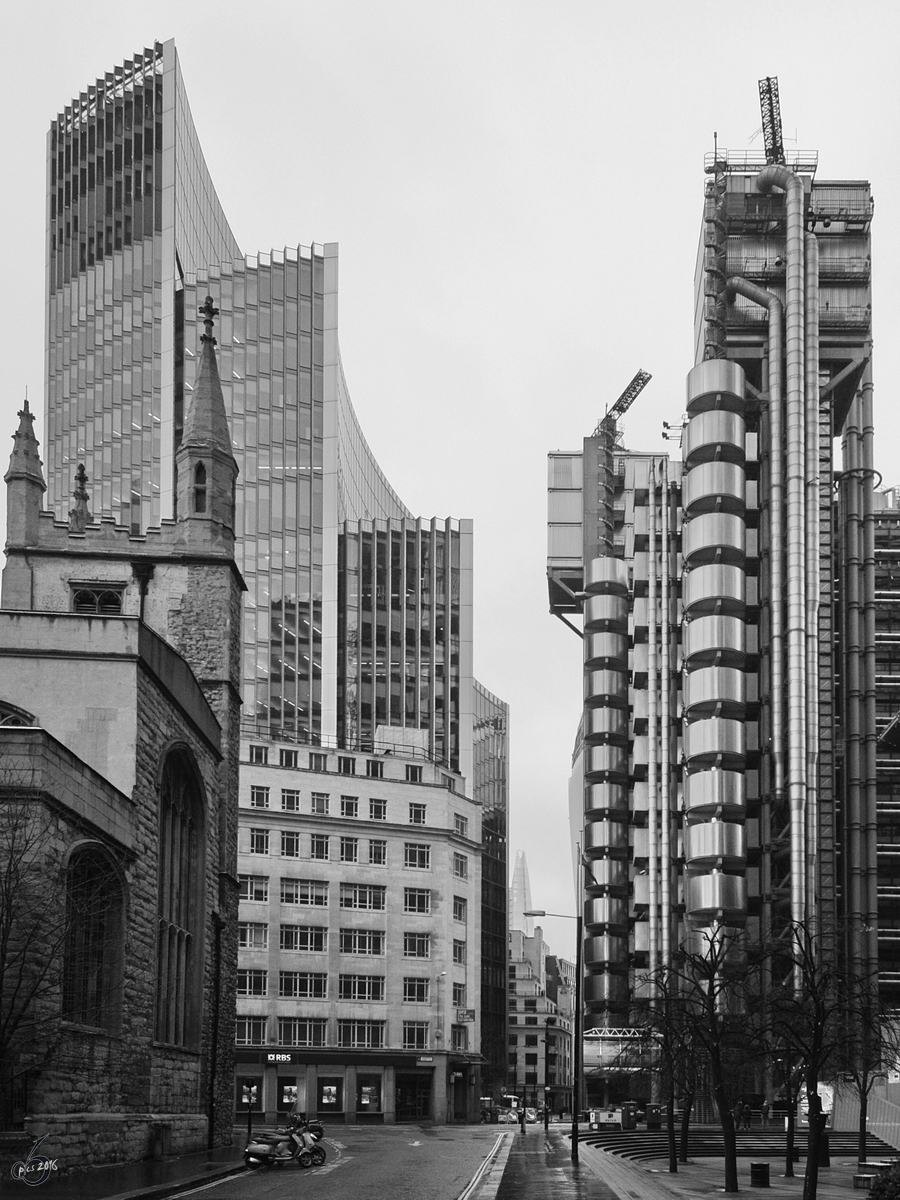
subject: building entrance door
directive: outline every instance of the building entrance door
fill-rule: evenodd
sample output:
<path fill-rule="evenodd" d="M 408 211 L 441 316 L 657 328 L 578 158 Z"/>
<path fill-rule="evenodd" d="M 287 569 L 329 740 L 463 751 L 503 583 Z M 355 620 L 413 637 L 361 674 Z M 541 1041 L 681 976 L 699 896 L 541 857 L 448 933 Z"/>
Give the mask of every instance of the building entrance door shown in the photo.
<path fill-rule="evenodd" d="M 432 1115 L 431 1095 L 432 1091 L 432 1073 L 422 1074 L 406 1074 L 398 1072 L 396 1076 L 396 1122 L 430 1119 Z"/>

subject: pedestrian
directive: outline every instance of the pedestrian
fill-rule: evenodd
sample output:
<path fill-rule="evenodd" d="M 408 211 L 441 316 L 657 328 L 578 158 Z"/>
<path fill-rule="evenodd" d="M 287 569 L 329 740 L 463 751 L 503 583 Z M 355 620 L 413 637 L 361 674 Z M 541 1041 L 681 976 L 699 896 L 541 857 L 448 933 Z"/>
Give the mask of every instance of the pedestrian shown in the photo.
<path fill-rule="evenodd" d="M 768 1128 L 768 1119 L 770 1108 L 768 1100 L 764 1100 L 761 1106 L 761 1119 L 763 1127 Z"/>
<path fill-rule="evenodd" d="M 741 1102 L 737 1101 L 734 1106 L 732 1113 L 734 1122 L 734 1127 L 737 1132 L 741 1126 L 742 1107 Z"/>
<path fill-rule="evenodd" d="M 526 1130 L 526 1110 L 523 1104 L 519 1111 L 519 1117 L 521 1134 L 525 1136 Z"/>
<path fill-rule="evenodd" d="M 745 1103 L 743 1106 L 742 1112 L 745 1128 L 750 1130 L 751 1126 L 752 1111 L 749 1104 Z"/>

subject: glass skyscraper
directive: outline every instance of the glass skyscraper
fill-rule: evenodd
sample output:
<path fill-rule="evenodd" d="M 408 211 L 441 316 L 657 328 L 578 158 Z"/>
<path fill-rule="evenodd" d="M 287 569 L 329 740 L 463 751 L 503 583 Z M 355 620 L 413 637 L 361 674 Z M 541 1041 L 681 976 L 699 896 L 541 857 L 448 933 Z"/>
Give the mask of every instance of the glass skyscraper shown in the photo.
<path fill-rule="evenodd" d="M 237 511 L 239 562 L 248 586 L 243 629 L 244 718 L 257 738 L 269 732 L 301 741 L 371 748 L 380 743 L 405 742 L 471 777 L 473 709 L 470 521 L 420 521 L 403 505 L 374 459 L 357 422 L 344 378 L 337 336 L 338 246 L 310 245 L 245 258 L 217 199 L 191 117 L 174 41 L 147 48 L 91 85 L 53 121 L 48 141 L 48 214 L 46 443 L 48 504 L 61 519 L 67 511 L 78 462 L 99 482 L 90 499 L 94 515 L 128 526 L 135 537 L 175 514 L 174 460 L 199 348 L 197 310 L 209 293 L 220 310 L 216 331 L 220 374 L 239 469 Z"/>

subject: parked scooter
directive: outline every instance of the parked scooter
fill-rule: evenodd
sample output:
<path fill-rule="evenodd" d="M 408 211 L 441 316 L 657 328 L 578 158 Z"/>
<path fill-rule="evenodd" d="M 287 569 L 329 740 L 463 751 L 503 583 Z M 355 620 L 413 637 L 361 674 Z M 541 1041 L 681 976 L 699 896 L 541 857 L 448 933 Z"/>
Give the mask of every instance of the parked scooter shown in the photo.
<path fill-rule="evenodd" d="M 317 1122 L 308 1123 L 302 1114 L 291 1114 L 286 1129 L 275 1133 L 254 1135 L 244 1151 L 244 1161 L 247 1168 L 254 1169 L 264 1166 L 268 1168 L 295 1160 L 301 1167 L 319 1166 L 325 1162 L 326 1154 L 324 1147 L 317 1143 L 324 1134 L 324 1128 Z"/>

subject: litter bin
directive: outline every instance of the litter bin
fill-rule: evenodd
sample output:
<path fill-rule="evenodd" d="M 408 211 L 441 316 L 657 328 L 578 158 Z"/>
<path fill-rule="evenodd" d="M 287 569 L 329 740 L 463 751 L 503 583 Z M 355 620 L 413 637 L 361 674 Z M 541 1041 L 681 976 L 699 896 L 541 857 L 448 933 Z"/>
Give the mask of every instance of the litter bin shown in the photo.
<path fill-rule="evenodd" d="M 750 1162 L 750 1186 L 755 1187 L 763 1187 L 767 1188 L 770 1186 L 769 1175 L 769 1168 L 770 1164 L 767 1162 Z"/>
<path fill-rule="evenodd" d="M 818 1157 L 818 1166 L 821 1168 L 830 1168 L 830 1148 L 829 1133 L 822 1131 L 819 1136 Z"/>
<path fill-rule="evenodd" d="M 661 1106 L 657 1104 L 648 1104 L 646 1108 L 646 1121 L 647 1129 L 661 1129 Z"/>

